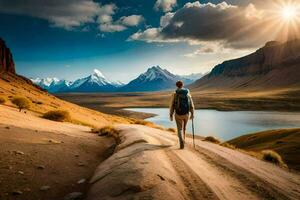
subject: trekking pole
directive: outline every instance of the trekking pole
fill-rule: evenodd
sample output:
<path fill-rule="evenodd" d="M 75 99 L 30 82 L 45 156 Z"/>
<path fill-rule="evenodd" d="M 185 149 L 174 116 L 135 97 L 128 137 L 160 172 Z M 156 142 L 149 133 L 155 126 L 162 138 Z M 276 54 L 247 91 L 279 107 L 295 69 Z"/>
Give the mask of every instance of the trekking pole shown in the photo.
<path fill-rule="evenodd" d="M 195 150 L 195 145 L 194 134 L 195 134 L 194 131 L 195 133 L 194 128 L 194 119 L 192 119 L 192 127 L 193 141 L 193 145 Z"/>

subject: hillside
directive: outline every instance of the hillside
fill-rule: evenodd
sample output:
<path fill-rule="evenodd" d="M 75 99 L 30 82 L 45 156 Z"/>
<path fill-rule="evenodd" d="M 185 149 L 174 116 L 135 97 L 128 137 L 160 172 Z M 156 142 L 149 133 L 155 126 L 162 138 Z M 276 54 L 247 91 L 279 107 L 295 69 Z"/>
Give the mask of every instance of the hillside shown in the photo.
<path fill-rule="evenodd" d="M 232 60 L 226 61 L 214 67 L 211 72 L 190 86 L 194 91 L 203 90 L 221 89 L 240 90 L 246 89 L 249 90 L 260 90 L 268 88 L 270 89 L 287 88 L 293 88 L 300 89 L 300 40 L 293 40 L 285 43 L 273 42 L 268 42 L 264 47 L 249 55 L 244 57 Z"/>
<path fill-rule="evenodd" d="M 47 111 L 60 109 L 69 111 L 74 122 L 80 124 L 85 124 L 98 127 L 104 125 L 111 123 L 117 122 L 121 122 L 125 123 L 128 121 L 125 119 L 120 117 L 109 115 L 92 110 L 64 101 L 52 95 L 47 92 L 42 90 L 36 86 L 29 80 L 20 76 L 12 74 L 3 73 L 0 77 L 0 96 L 4 96 L 7 100 L 11 99 L 15 96 L 22 96 L 28 98 L 32 103 L 30 110 L 34 112 L 38 115 L 41 115 Z M 10 106 L 13 106 L 9 100 L 5 103 Z"/>
<path fill-rule="evenodd" d="M 300 162 L 299 158 L 300 152 L 300 129 L 284 129 L 280 130 L 273 130 L 256 133 L 246 135 L 236 138 L 227 142 L 234 145 L 239 148 L 252 151 L 260 151 L 266 149 L 270 149 L 275 151 L 281 155 L 290 168 L 300 171 Z"/>

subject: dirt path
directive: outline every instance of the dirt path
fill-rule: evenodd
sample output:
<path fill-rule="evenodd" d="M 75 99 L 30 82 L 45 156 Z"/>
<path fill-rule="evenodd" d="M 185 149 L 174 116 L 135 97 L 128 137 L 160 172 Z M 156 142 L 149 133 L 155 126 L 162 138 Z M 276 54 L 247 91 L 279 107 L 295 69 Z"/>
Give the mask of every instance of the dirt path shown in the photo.
<path fill-rule="evenodd" d="M 300 176 L 271 164 L 262 161 L 240 152 L 217 145 L 197 140 L 196 143 L 196 150 L 192 148 L 191 139 L 187 139 L 187 147 L 183 150 L 178 149 L 177 139 L 175 135 L 168 132 L 143 126 L 135 125 L 121 125 L 117 128 L 120 128 L 124 142 L 122 148 L 118 151 L 123 153 L 127 152 L 130 159 L 131 165 L 135 165 L 135 159 L 144 158 L 142 162 L 149 162 L 152 174 L 159 170 L 161 163 L 151 165 L 151 161 L 156 163 L 156 161 L 147 160 L 145 154 L 149 156 L 155 154 L 156 159 L 162 156 L 164 157 L 163 162 L 167 162 L 169 174 L 168 176 L 174 177 L 174 181 L 177 182 L 175 190 L 179 191 L 184 199 L 280 199 L 300 199 Z M 147 145 L 151 145 L 151 152 L 144 153 Z M 136 158 L 132 154 L 128 152 L 129 148 L 135 152 Z M 161 172 L 160 177 L 167 176 Z M 153 185 L 161 183 L 156 181 Z M 142 170 L 147 170 L 144 165 Z M 134 146 L 139 146 L 138 150 Z M 136 192 L 145 192 L 143 190 Z M 89 198 L 93 200 L 98 198 Z M 162 198 L 153 198 L 157 200 Z"/>

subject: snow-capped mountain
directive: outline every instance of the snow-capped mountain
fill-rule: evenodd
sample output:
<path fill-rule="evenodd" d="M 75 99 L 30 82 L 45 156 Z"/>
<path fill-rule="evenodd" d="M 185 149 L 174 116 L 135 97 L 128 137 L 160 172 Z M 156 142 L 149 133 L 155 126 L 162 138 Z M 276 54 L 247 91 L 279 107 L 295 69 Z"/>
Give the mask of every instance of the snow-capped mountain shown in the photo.
<path fill-rule="evenodd" d="M 146 71 L 146 72 L 142 74 L 135 79 L 130 82 L 126 85 L 121 88 L 120 87 L 120 91 L 125 92 L 134 92 L 151 91 L 155 91 L 166 90 L 172 88 L 174 88 L 175 83 L 179 80 L 184 80 L 185 84 L 189 84 L 193 82 L 193 80 L 182 77 L 178 75 L 175 75 L 169 72 L 169 71 L 158 66 L 154 66 L 150 68 Z"/>
<path fill-rule="evenodd" d="M 65 80 L 60 80 L 57 78 L 42 78 L 31 79 L 34 83 L 47 90 L 52 93 L 71 92 L 131 92 L 152 91 L 156 91 L 167 90 L 175 87 L 176 81 L 181 80 L 187 85 L 198 79 L 200 75 L 196 74 L 193 74 L 189 76 L 182 76 L 173 74 L 167 70 L 162 68 L 158 66 L 153 66 L 126 85 L 118 81 L 112 81 L 104 76 L 99 70 L 95 69 L 92 74 L 86 77 L 78 79 L 72 82 Z"/>
<path fill-rule="evenodd" d="M 124 84 L 118 81 L 111 81 L 104 76 L 99 70 L 95 69 L 94 69 L 93 73 L 90 75 L 86 77 L 78 79 L 73 82 L 72 82 L 65 80 L 60 80 L 57 78 L 42 78 L 31 79 L 33 83 L 34 83 L 47 90 L 52 93 L 67 92 L 112 92 L 116 90 L 118 88 L 123 86 Z"/>
<path fill-rule="evenodd" d="M 116 90 L 120 85 L 119 83 L 110 81 L 110 80 L 105 77 L 99 70 L 95 69 L 94 68 L 94 73 L 84 78 L 78 79 L 71 84 L 68 91 L 71 92 L 111 92 Z"/>
<path fill-rule="evenodd" d="M 64 80 L 60 80 L 57 78 L 37 78 L 35 79 L 31 79 L 31 81 L 37 85 L 38 85 L 42 88 L 47 90 L 52 93 L 58 92 L 58 91 L 66 89 L 70 86 L 71 82 L 69 81 Z"/>

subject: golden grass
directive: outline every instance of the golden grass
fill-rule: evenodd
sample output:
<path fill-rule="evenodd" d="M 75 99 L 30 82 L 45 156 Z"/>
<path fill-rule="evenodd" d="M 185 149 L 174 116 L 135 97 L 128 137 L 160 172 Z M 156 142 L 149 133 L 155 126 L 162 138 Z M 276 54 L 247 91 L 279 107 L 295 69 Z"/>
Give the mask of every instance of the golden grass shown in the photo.
<path fill-rule="evenodd" d="M 226 142 L 219 145 L 221 145 L 221 146 L 232 149 L 236 149 L 237 148 L 233 145 Z"/>
<path fill-rule="evenodd" d="M 212 142 L 210 143 L 220 144 L 221 143 L 220 140 L 219 140 L 216 138 L 212 136 L 208 136 L 204 138 L 203 141 Z"/>
<path fill-rule="evenodd" d="M 6 101 L 7 100 L 3 97 L 0 97 L 0 104 L 4 104 Z"/>
<path fill-rule="evenodd" d="M 294 169 L 300 171 L 300 161 L 299 157 L 300 151 L 300 128 L 294 129 L 286 129 L 272 130 L 255 133 L 244 135 L 227 142 L 239 148 L 248 151 L 256 152 L 262 160 L 262 155 L 261 151 L 269 149 L 274 151 L 278 153 L 289 167 L 289 168 Z"/>
<path fill-rule="evenodd" d="M 21 111 L 23 109 L 29 109 L 31 105 L 31 103 L 28 99 L 24 97 L 20 97 L 16 96 L 17 97 L 13 97 L 11 101 L 12 103 L 18 107 L 19 111 Z"/>
<path fill-rule="evenodd" d="M 116 141 L 118 145 L 121 141 L 119 135 L 119 130 L 116 129 L 112 126 L 104 126 L 104 127 L 97 129 L 92 129 L 91 132 L 99 135 L 100 136 L 110 136 L 114 138 Z"/>
<path fill-rule="evenodd" d="M 46 119 L 53 120 L 51 121 L 65 122 L 69 122 L 71 121 L 71 117 L 69 112 L 64 110 L 55 110 L 53 111 L 49 111 L 45 113 L 42 117 Z"/>
<path fill-rule="evenodd" d="M 262 155 L 262 159 L 265 161 L 270 162 L 277 165 L 285 167 L 287 167 L 287 166 L 284 162 L 281 156 L 276 152 L 272 150 L 265 150 L 261 151 Z"/>

